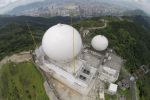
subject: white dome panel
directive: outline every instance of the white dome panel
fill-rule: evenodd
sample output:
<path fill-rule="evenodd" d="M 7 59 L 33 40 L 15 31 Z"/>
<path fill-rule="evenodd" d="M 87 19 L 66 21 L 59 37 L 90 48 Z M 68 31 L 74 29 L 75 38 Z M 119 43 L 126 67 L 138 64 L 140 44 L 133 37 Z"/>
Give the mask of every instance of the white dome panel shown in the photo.
<path fill-rule="evenodd" d="M 82 48 L 82 42 L 81 37 L 79 33 L 76 29 L 71 26 L 64 24 L 58 24 L 48 29 L 44 35 L 42 41 L 42 46 L 43 50 L 48 57 L 54 60 L 59 61 L 68 61 L 73 59 L 73 53 L 74 55 L 74 57 L 78 55 Z M 73 34 L 74 32 L 74 36 Z M 74 53 L 73 52 L 74 50 Z"/>
<path fill-rule="evenodd" d="M 105 36 L 99 35 L 98 35 L 93 38 L 91 43 L 93 48 L 98 51 L 102 51 L 106 49 L 108 46 L 108 40 Z"/>

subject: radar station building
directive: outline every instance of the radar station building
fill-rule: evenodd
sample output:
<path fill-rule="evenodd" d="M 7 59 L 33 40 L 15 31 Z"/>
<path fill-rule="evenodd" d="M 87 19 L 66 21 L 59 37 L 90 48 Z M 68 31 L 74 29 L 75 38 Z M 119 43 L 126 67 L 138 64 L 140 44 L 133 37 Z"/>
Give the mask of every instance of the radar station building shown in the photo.
<path fill-rule="evenodd" d="M 111 82 L 115 82 L 118 78 L 121 64 L 121 60 L 116 57 L 115 55 L 107 53 L 104 54 L 99 52 L 106 51 L 108 45 L 108 40 L 105 36 L 101 35 L 98 35 L 93 38 L 91 42 L 91 45 L 94 50 L 89 49 L 85 47 L 82 41 L 80 34 L 76 29 L 69 25 L 63 24 L 57 24 L 48 29 L 45 33 L 43 37 L 41 46 L 35 50 L 35 62 L 41 70 L 47 73 L 50 73 L 51 76 L 63 84 L 72 89 L 83 95 L 87 95 L 97 80 L 105 81 L 111 83 Z M 117 60 L 112 60 L 115 58 Z"/>

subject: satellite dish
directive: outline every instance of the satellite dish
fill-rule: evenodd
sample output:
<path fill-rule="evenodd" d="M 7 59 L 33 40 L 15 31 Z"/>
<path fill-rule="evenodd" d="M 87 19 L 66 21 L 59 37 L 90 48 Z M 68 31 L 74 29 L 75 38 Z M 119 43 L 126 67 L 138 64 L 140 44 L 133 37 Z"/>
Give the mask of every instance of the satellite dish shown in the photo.
<path fill-rule="evenodd" d="M 76 29 L 71 26 L 64 24 L 58 24 L 54 26 L 53 26 L 47 30 L 43 37 L 42 42 L 42 46 L 43 50 L 47 56 L 51 59 L 58 61 L 60 61 L 67 62 L 71 60 L 79 54 L 82 48 L 82 42 L 81 37 L 79 33 Z"/>
<path fill-rule="evenodd" d="M 108 40 L 105 36 L 101 35 L 98 35 L 94 37 L 91 42 L 93 48 L 98 51 L 102 51 L 106 49 L 108 46 Z"/>

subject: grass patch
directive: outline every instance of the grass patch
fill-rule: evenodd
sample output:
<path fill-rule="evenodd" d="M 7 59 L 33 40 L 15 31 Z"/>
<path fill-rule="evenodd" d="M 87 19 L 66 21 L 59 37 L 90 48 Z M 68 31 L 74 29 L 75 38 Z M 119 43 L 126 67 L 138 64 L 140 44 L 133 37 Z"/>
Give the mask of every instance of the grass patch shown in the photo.
<path fill-rule="evenodd" d="M 34 65 L 30 62 L 25 62 L 23 63 L 18 64 L 12 63 L 10 63 L 3 65 L 0 71 L 0 80 L 1 78 L 0 85 L 0 100 L 49 100 L 44 89 L 43 84 L 44 81 L 41 75 Z"/>
<path fill-rule="evenodd" d="M 118 94 L 126 97 L 127 100 L 131 100 L 132 98 L 131 94 L 132 96 L 132 94 L 130 90 L 128 89 L 123 90 L 119 88 L 118 89 Z"/>
<path fill-rule="evenodd" d="M 115 95 L 113 95 L 105 94 L 105 100 L 117 100 L 117 96 Z"/>

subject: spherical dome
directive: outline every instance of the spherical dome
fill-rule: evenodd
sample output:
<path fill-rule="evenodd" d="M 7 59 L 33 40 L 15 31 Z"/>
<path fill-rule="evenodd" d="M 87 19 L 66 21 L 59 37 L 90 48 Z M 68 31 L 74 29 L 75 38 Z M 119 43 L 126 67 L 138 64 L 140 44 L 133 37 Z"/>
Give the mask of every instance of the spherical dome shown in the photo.
<path fill-rule="evenodd" d="M 108 39 L 104 36 L 100 35 L 98 35 L 93 38 L 91 43 L 93 48 L 97 50 L 97 51 L 101 51 L 105 50 L 108 46 Z"/>
<path fill-rule="evenodd" d="M 58 24 L 48 29 L 44 35 L 42 41 L 42 46 L 43 50 L 48 57 L 54 60 L 59 61 L 69 61 L 73 59 L 74 57 L 78 55 L 82 48 L 82 42 L 81 37 L 79 33 L 76 29 L 71 26 L 64 24 Z"/>

